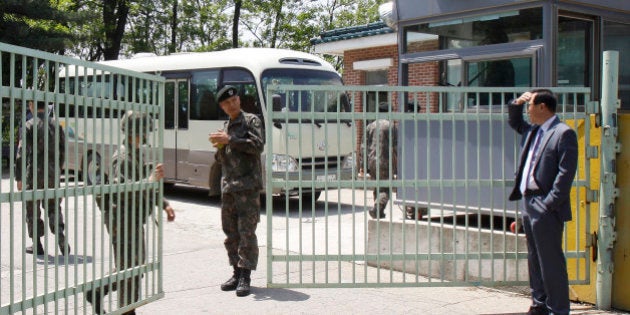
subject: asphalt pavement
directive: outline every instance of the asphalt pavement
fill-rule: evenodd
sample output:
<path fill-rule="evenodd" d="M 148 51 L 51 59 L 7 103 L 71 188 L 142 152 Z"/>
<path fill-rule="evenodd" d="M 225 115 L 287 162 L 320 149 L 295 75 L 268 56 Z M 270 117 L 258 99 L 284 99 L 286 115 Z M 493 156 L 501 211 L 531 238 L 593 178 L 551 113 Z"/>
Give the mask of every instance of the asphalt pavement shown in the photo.
<path fill-rule="evenodd" d="M 175 188 L 167 191 L 166 196 L 170 198 L 177 215 L 176 221 L 165 225 L 164 232 L 164 285 L 165 297 L 136 309 L 139 314 L 355 314 L 525 314 L 530 304 L 530 298 L 525 294 L 484 287 L 410 287 L 374 288 L 267 288 L 266 281 L 266 217 L 263 213 L 257 232 L 259 238 L 260 254 L 258 269 L 252 273 L 252 294 L 245 297 L 237 297 L 234 292 L 222 292 L 219 285 L 231 276 L 223 243 L 224 236 L 221 228 L 219 202 L 215 200 L 208 200 L 203 191 Z M 572 314 L 627 314 L 616 312 L 604 312 L 595 309 L 592 305 L 572 303 Z"/>

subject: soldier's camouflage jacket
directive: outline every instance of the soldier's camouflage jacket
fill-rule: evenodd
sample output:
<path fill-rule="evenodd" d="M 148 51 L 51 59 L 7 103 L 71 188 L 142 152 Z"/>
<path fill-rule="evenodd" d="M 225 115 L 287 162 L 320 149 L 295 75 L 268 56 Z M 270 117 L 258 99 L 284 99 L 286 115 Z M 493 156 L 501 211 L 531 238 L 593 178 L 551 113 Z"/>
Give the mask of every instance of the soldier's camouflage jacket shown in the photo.
<path fill-rule="evenodd" d="M 66 143 L 65 136 L 63 129 L 53 117 L 46 118 L 46 112 L 37 112 L 37 115 L 25 122 L 24 126 L 25 132 L 20 142 L 16 158 L 15 175 L 17 181 L 24 181 L 26 189 L 36 188 L 44 188 L 44 183 L 48 181 L 48 187 L 54 187 L 54 182 L 58 174 L 54 171 L 58 168 L 60 171 L 65 161 L 65 147 Z M 25 159 L 26 167 L 26 174 L 22 174 L 22 160 Z M 37 173 L 37 185 L 33 185 L 34 173 Z M 48 171 L 48 179 L 44 179 L 45 169 Z M 37 148 L 35 148 L 34 141 L 37 140 Z M 36 139 L 34 139 L 34 133 L 38 133 Z M 35 166 L 35 155 L 37 162 Z M 46 119 L 49 121 L 46 126 Z M 21 148 L 24 144 L 24 150 Z"/>
<path fill-rule="evenodd" d="M 236 119 L 225 122 L 225 129 L 230 138 L 229 143 L 222 148 L 218 150 L 215 156 L 217 162 L 221 163 L 222 168 L 221 193 L 227 193 L 248 190 L 262 190 L 262 175 L 261 154 L 264 148 L 264 139 L 262 135 L 262 127 L 261 120 L 255 115 L 241 111 L 241 113 Z"/>
<path fill-rule="evenodd" d="M 397 174 L 397 154 L 398 132 L 396 124 L 385 119 L 378 119 L 369 124 L 366 128 L 366 145 L 367 149 L 365 154 L 367 157 L 367 170 L 373 180 L 378 177 L 385 179 L 390 177 L 389 167 L 391 158 L 392 171 L 390 175 Z M 390 137 L 391 139 L 391 149 L 390 146 Z"/>
<path fill-rule="evenodd" d="M 120 216 L 124 211 L 124 219 L 137 222 L 135 223 L 144 224 L 156 206 L 157 197 L 157 190 L 151 189 L 146 189 L 134 192 L 126 192 L 124 188 L 122 192 L 113 193 L 109 195 L 109 200 L 105 201 L 109 207 L 103 210 L 110 211 L 115 209 L 120 211 L 114 211 L 113 216 Z M 110 184 L 140 183 L 150 184 L 149 178 L 153 169 L 152 165 L 145 164 L 141 158 L 140 150 L 132 150 L 128 145 L 122 144 L 112 157 L 112 168 L 110 176 Z M 162 208 L 166 208 L 169 204 L 167 200 L 163 198 Z"/>

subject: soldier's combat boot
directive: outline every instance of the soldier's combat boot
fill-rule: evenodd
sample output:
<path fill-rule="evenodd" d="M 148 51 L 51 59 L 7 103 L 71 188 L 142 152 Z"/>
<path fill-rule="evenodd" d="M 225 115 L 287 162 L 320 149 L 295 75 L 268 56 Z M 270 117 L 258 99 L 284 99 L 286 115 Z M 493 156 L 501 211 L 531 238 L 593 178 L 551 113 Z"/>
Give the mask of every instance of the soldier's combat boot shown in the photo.
<path fill-rule="evenodd" d="M 236 289 L 238 285 L 241 272 L 242 269 L 238 267 L 234 266 L 233 276 L 221 285 L 221 290 L 224 291 L 232 291 Z"/>
<path fill-rule="evenodd" d="M 68 243 L 66 241 L 65 235 L 62 233 L 61 232 L 58 238 L 58 244 L 60 251 L 61 252 L 63 256 L 68 256 L 70 253 L 70 247 Z"/>
<path fill-rule="evenodd" d="M 103 294 L 101 296 L 101 289 L 99 288 L 91 290 L 86 291 L 85 296 L 86 300 L 92 305 L 94 314 L 105 314 L 105 312 L 102 305 L 102 297 L 108 293 L 108 288 L 104 286 L 103 290 Z"/>
<path fill-rule="evenodd" d="M 250 289 L 251 277 L 250 279 L 251 270 L 247 269 L 241 269 L 241 276 L 238 282 L 238 286 L 236 288 L 236 295 L 240 297 L 246 296 L 250 294 Z"/>
<path fill-rule="evenodd" d="M 40 239 L 38 238 L 36 242 L 34 242 L 33 246 L 30 246 L 25 249 L 25 252 L 31 254 L 40 255 L 44 255 L 45 253 L 43 246 Z"/>

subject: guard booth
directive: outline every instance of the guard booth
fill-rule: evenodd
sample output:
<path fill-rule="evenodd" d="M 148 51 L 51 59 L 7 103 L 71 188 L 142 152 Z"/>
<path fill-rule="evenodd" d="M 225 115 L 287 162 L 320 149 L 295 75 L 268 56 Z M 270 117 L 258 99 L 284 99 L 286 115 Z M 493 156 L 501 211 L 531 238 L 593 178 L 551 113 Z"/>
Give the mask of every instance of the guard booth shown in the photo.
<path fill-rule="evenodd" d="M 384 15 L 384 20 L 398 32 L 398 81 L 401 86 L 417 85 L 419 69 L 434 69 L 427 75 L 432 76 L 435 85 L 453 87 L 451 92 L 440 92 L 425 97 L 407 93 L 400 96 L 411 110 L 468 115 L 501 113 L 503 105 L 509 101 L 505 94 L 495 93 L 503 87 L 585 87 L 591 92 L 584 94 L 563 94 L 559 101 L 569 105 L 569 111 L 583 112 L 587 116 L 569 118 L 584 141 L 586 161 L 580 161 L 580 168 L 594 164 L 593 173 L 576 179 L 577 186 L 583 186 L 582 199 L 573 205 L 578 223 L 588 225 L 586 231 L 566 235 L 567 243 L 583 244 L 593 252 L 587 263 L 593 268 L 580 264 L 569 264 L 569 274 L 590 273 L 590 284 L 572 283 L 571 299 L 595 303 L 604 308 L 611 307 L 605 296 L 612 296 L 612 307 L 630 309 L 628 293 L 622 286 L 630 276 L 624 253 L 630 245 L 623 227 L 628 225 L 628 219 L 621 209 L 626 203 L 622 186 L 615 213 L 608 209 L 600 220 L 599 172 L 598 157 L 600 131 L 596 128 L 581 130 L 591 119 L 594 127 L 602 123 L 597 102 L 591 110 L 589 103 L 604 98 L 602 84 L 609 73 L 605 71 L 604 51 L 619 51 L 618 94 L 611 97 L 620 99 L 620 120 L 624 122 L 626 112 L 630 109 L 630 2 L 609 0 L 541 0 L 537 1 L 489 0 L 458 1 L 454 0 L 397 0 L 392 3 L 391 10 Z M 424 159 L 412 153 L 402 157 L 402 178 L 434 178 L 446 175 L 455 182 L 481 178 L 488 181 L 487 187 L 472 191 L 462 182 L 436 196 L 428 187 L 409 187 L 399 192 L 397 203 L 416 208 L 448 207 L 455 212 L 464 204 L 474 203 L 482 211 L 504 203 L 505 192 L 492 185 L 492 181 L 512 176 L 512 165 L 505 165 L 501 158 L 511 153 L 500 151 L 511 140 L 498 136 L 503 127 L 483 119 L 466 123 L 451 121 L 423 122 L 403 132 L 413 133 L 419 129 L 432 135 L 420 147 L 434 148 L 441 146 L 449 148 L 455 143 L 463 144 L 441 152 L 462 162 L 447 167 L 438 159 Z M 465 143 L 470 140 L 483 142 L 489 149 L 469 156 Z M 606 255 L 596 255 L 602 247 L 611 248 L 614 241 L 614 271 L 611 262 L 602 263 Z M 616 161 L 617 178 L 628 178 L 621 173 L 628 171 L 622 162 L 627 160 L 623 152 Z M 437 50 L 421 43 L 427 34 L 437 35 Z M 516 217 L 518 204 L 504 204 L 507 215 Z M 480 87 L 474 93 L 457 87 Z M 616 224 L 616 241 L 608 229 Z M 445 143 L 434 142 L 445 137 L 453 139 Z M 575 232 L 569 223 L 566 230 Z M 625 127 L 620 123 L 620 136 Z M 483 135 L 491 135 L 483 139 L 476 139 Z M 487 161 L 496 161 L 488 166 Z"/>

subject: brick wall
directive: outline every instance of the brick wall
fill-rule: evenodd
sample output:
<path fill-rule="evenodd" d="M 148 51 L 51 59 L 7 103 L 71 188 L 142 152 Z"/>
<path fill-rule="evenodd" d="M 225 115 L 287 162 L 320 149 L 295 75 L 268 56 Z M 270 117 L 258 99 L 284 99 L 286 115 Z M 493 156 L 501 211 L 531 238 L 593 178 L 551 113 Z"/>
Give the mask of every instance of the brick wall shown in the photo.
<path fill-rule="evenodd" d="M 393 64 L 388 69 L 388 86 L 398 86 L 398 45 L 391 45 L 372 48 L 344 51 L 344 68 L 342 76 L 345 85 L 365 85 L 365 71 L 353 69 L 353 63 L 357 61 L 363 61 L 387 58 L 393 58 Z M 436 86 L 439 79 L 439 67 L 437 62 L 425 62 L 427 63 L 413 64 L 409 66 L 409 86 Z M 429 112 L 437 112 L 438 99 L 436 93 L 432 93 L 428 95 L 424 94 L 412 95 L 411 93 L 408 97 L 408 102 L 412 102 L 419 105 L 418 111 L 425 112 L 429 106 Z M 433 41 L 425 41 L 416 43 L 417 46 L 414 51 L 419 51 L 434 50 L 438 49 L 438 40 Z M 350 98 L 354 101 L 354 108 L 355 112 L 363 112 L 362 104 L 363 100 L 361 93 L 357 93 Z M 357 148 L 360 148 L 364 127 L 361 121 L 357 121 Z M 399 105 L 397 100 L 398 94 L 394 93 L 393 98 L 394 110 L 398 110 Z"/>

